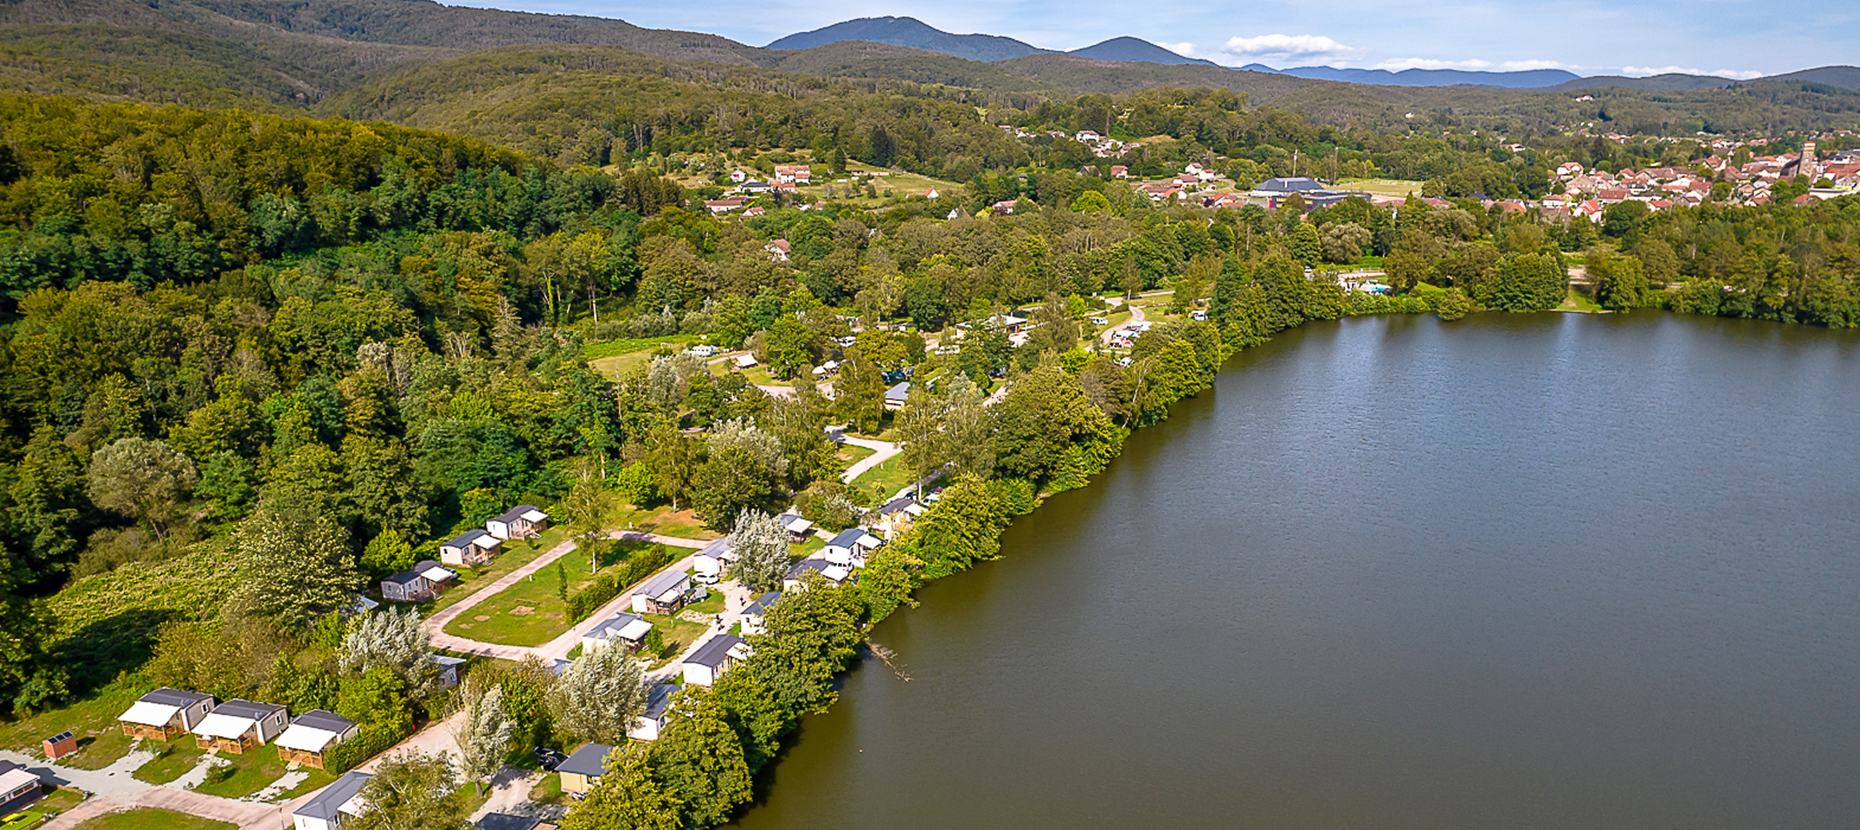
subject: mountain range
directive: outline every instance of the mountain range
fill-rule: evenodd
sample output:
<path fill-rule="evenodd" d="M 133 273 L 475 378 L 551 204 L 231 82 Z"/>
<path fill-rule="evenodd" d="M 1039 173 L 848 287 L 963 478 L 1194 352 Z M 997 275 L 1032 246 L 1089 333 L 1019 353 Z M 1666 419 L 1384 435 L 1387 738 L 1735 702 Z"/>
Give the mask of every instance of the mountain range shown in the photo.
<path fill-rule="evenodd" d="M 845 41 L 866 41 L 926 50 L 974 61 L 995 62 L 1034 54 L 1055 53 L 1009 37 L 983 34 L 954 34 L 937 29 L 912 17 L 877 17 L 854 19 L 811 31 L 792 34 L 770 43 L 765 48 L 776 50 L 804 50 Z M 1135 61 L 1174 65 L 1193 63 L 1214 66 L 1212 62 L 1187 57 L 1135 37 L 1120 37 L 1068 52 L 1056 52 L 1107 61 Z"/>

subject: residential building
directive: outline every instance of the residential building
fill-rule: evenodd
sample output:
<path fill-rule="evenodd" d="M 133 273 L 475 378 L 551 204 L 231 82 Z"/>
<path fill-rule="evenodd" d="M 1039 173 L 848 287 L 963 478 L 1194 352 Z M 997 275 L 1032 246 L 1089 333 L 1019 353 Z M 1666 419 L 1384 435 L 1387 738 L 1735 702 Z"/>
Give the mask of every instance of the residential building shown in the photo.
<path fill-rule="evenodd" d="M 746 204 L 746 199 L 739 197 L 717 200 L 707 200 L 703 203 L 712 215 L 720 215 L 740 209 Z"/>
<path fill-rule="evenodd" d="M 220 704 L 197 725 L 192 730 L 199 748 L 239 755 L 250 749 L 267 744 L 284 730 L 288 723 L 288 712 L 283 706 L 240 699 L 234 699 Z"/>
<path fill-rule="evenodd" d="M 537 537 L 548 528 L 548 515 L 533 505 L 524 504 L 515 507 L 503 514 L 487 521 L 486 530 L 492 536 L 501 540 L 524 539 Z"/>
<path fill-rule="evenodd" d="M 145 694 L 118 718 L 125 736 L 165 741 L 189 732 L 213 710 L 215 699 L 210 695 L 164 687 Z"/>
<path fill-rule="evenodd" d="M 502 542 L 482 529 L 472 529 L 440 545 L 441 559 L 442 564 L 457 566 L 476 566 L 489 562 L 500 553 L 499 546 Z"/>
<path fill-rule="evenodd" d="M 316 796 L 293 812 L 293 824 L 296 830 L 337 830 L 348 820 L 361 816 L 368 809 L 361 793 L 374 776 L 368 773 L 352 771 L 345 774 L 320 792 Z"/>
<path fill-rule="evenodd" d="M 10 816 L 36 803 L 42 796 L 42 781 L 39 776 L 16 762 L 0 760 L 0 817 Z"/>
<path fill-rule="evenodd" d="M 883 542 L 862 528 L 850 528 L 836 535 L 823 549 L 822 558 L 830 564 L 851 567 L 864 567 L 868 554 Z"/>
<path fill-rule="evenodd" d="M 796 514 L 784 513 L 775 518 L 789 534 L 791 544 L 802 544 L 812 535 L 814 523 Z"/>
<path fill-rule="evenodd" d="M 560 776 L 562 792 L 574 795 L 584 795 L 599 783 L 604 774 L 607 757 L 615 753 L 615 747 L 603 744 L 589 743 L 579 748 L 558 766 L 556 771 Z"/>
<path fill-rule="evenodd" d="M 682 609 L 689 599 L 692 584 L 689 576 L 681 571 L 667 570 L 656 575 L 637 588 L 632 595 L 634 612 L 641 614 L 671 615 Z"/>
<path fill-rule="evenodd" d="M 647 705 L 644 711 L 627 733 L 630 739 L 649 742 L 657 739 L 668 720 L 671 698 L 681 687 L 668 683 L 662 683 L 655 686 L 649 691 Z"/>
<path fill-rule="evenodd" d="M 355 738 L 359 733 L 358 723 L 325 710 L 317 709 L 300 715 L 278 737 L 276 743 L 281 760 L 288 764 L 293 763 L 324 770 L 327 753 L 345 741 Z"/>
<path fill-rule="evenodd" d="M 782 596 L 781 592 L 772 591 L 762 594 L 744 608 L 739 617 L 741 633 L 745 636 L 759 635 L 766 632 L 766 616 L 768 612 Z"/>
<path fill-rule="evenodd" d="M 697 574 L 719 578 L 738 557 L 733 547 L 733 537 L 726 537 L 712 542 L 693 555 L 693 567 Z"/>
<path fill-rule="evenodd" d="M 595 648 L 618 644 L 625 648 L 629 654 L 638 652 L 643 649 L 646 637 L 653 628 L 652 624 L 635 614 L 622 612 L 603 620 L 580 637 L 584 654 Z"/>
<path fill-rule="evenodd" d="M 718 634 L 697 648 L 683 663 L 683 674 L 686 684 L 707 687 L 712 685 L 735 664 L 748 657 L 752 650 L 745 640 L 735 635 Z"/>
<path fill-rule="evenodd" d="M 908 381 L 900 382 L 889 388 L 885 391 L 884 408 L 889 411 L 900 411 L 907 402 L 911 385 Z"/>
<path fill-rule="evenodd" d="M 381 592 L 383 599 L 406 602 L 419 602 L 435 598 L 456 579 L 457 573 L 447 569 L 434 560 L 422 560 L 410 570 L 391 575 L 381 581 Z"/>
<path fill-rule="evenodd" d="M 778 182 L 790 184 L 811 184 L 811 165 L 776 165 L 775 170 L 775 177 Z"/>
<path fill-rule="evenodd" d="M 836 586 L 845 584 L 851 576 L 851 571 L 848 567 L 832 564 L 820 558 L 808 558 L 794 564 L 784 577 L 783 593 L 806 589 L 805 581 L 808 573 L 817 573 L 828 583 Z"/>

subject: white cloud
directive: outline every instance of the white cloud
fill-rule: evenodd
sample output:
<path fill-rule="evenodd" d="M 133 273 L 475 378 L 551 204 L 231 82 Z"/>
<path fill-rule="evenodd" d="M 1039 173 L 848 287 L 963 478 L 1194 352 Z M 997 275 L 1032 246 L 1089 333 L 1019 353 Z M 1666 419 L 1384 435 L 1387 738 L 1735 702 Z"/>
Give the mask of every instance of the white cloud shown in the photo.
<path fill-rule="evenodd" d="M 1313 63 L 1345 61 L 1363 54 L 1363 50 L 1353 48 L 1326 36 L 1270 34 L 1252 37 L 1233 37 L 1223 44 L 1212 58 L 1223 63 L 1239 64 L 1259 62 L 1282 67 Z"/>
<path fill-rule="evenodd" d="M 1746 80 L 1764 76 L 1764 72 L 1752 70 L 1732 70 L 1728 69 L 1706 70 L 1676 66 L 1654 67 L 1643 67 L 1625 66 L 1621 68 L 1621 74 L 1632 77 L 1641 77 L 1664 74 L 1708 75 L 1741 80 Z"/>
<path fill-rule="evenodd" d="M 1187 57 L 1205 57 L 1199 53 L 1195 44 L 1187 42 L 1179 43 L 1171 43 L 1158 41 L 1156 45 L 1182 56 Z"/>
<path fill-rule="evenodd" d="M 1523 60 L 1519 61 L 1505 61 L 1499 65 L 1506 71 L 1525 71 L 1541 69 L 1561 69 L 1578 72 L 1582 70 L 1581 66 L 1548 60 Z"/>

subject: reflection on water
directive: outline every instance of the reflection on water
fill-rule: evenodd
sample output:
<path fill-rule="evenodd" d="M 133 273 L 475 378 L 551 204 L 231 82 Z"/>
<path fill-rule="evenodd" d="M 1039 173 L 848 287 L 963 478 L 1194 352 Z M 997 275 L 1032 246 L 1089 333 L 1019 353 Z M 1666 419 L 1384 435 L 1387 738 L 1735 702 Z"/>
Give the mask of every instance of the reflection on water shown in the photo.
<path fill-rule="evenodd" d="M 1413 316 L 1310 325 L 1235 358 L 1216 389 L 1182 405 L 1168 423 L 1133 436 L 1124 456 L 1090 488 L 1057 497 L 1009 531 L 1002 560 L 935 584 L 873 635 L 909 666 L 909 683 L 883 671 L 855 671 L 831 715 L 812 718 L 740 824 L 755 828 L 1141 827 L 1384 828 L 1819 828 L 1860 826 L 1860 337 L 1849 332 L 1643 313 L 1627 317 L 1477 315 L 1451 324 Z"/>

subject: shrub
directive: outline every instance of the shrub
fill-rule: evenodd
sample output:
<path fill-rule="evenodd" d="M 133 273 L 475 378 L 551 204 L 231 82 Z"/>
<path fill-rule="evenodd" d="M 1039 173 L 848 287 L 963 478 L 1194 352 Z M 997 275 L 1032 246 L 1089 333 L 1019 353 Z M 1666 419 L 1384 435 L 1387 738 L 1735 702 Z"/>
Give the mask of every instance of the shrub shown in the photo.
<path fill-rule="evenodd" d="M 582 619 L 610 601 L 622 590 L 643 579 L 673 561 L 672 553 L 658 544 L 636 553 L 628 561 L 614 572 L 599 576 L 591 583 L 570 597 L 568 604 L 569 620 L 574 621 Z"/>

